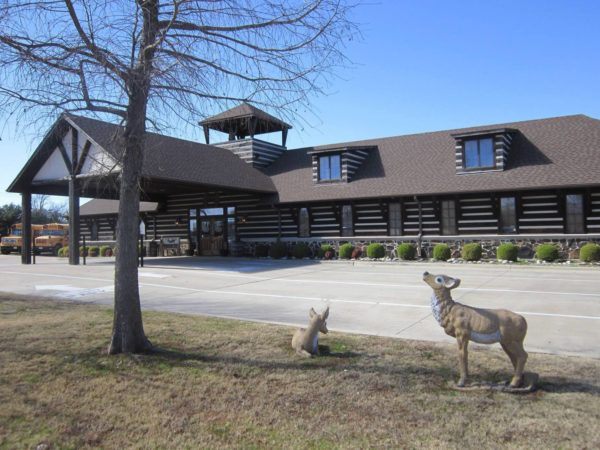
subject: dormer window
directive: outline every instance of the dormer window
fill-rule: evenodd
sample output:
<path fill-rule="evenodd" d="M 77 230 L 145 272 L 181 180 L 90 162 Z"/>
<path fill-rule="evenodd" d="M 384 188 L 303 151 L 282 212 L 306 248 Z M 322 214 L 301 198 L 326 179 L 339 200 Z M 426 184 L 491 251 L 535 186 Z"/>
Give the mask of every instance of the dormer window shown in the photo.
<path fill-rule="evenodd" d="M 336 181 L 341 180 L 341 156 L 338 154 L 331 155 L 325 155 L 319 157 L 319 181 Z"/>
<path fill-rule="evenodd" d="M 513 138 L 516 134 L 517 130 L 509 128 L 501 128 L 497 129 L 493 129 L 472 131 L 463 133 L 456 133 L 451 135 L 455 140 L 455 152 L 456 174 L 462 174 L 499 171 L 505 170 Z"/>
<path fill-rule="evenodd" d="M 464 169 L 472 169 L 493 168 L 495 165 L 495 160 L 493 140 L 492 138 L 484 138 L 480 139 L 465 140 L 464 155 Z"/>

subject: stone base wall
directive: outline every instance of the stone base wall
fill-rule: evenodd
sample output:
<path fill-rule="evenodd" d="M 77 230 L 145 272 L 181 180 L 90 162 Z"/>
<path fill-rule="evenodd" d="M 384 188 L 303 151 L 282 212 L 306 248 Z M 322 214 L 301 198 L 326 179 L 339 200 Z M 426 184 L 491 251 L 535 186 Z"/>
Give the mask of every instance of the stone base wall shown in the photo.
<path fill-rule="evenodd" d="M 469 236 L 448 238 L 442 237 L 425 237 L 421 239 L 421 258 L 431 258 L 435 244 L 446 243 L 451 249 L 453 258 L 460 258 L 462 247 L 467 243 L 476 242 L 481 244 L 483 251 L 482 259 L 496 259 L 496 250 L 499 245 L 505 243 L 513 243 L 519 247 L 519 258 L 528 259 L 534 258 L 536 246 L 545 243 L 550 243 L 558 246 L 561 260 L 579 259 L 579 249 L 585 244 L 591 242 L 600 244 L 600 236 L 555 236 L 489 236 L 473 237 Z M 416 237 L 382 239 L 378 238 L 334 238 L 330 239 L 290 238 L 280 239 L 290 248 L 299 243 L 305 243 L 310 247 L 312 254 L 316 255 L 321 245 L 328 244 L 338 250 L 340 245 L 349 242 L 355 247 L 363 248 L 366 254 L 366 246 L 375 242 L 384 245 L 388 257 L 396 258 L 395 249 L 399 244 L 408 242 L 418 248 L 419 244 Z M 268 246 L 277 240 L 262 239 L 244 242 L 244 256 L 256 256 L 255 250 L 258 245 Z"/>

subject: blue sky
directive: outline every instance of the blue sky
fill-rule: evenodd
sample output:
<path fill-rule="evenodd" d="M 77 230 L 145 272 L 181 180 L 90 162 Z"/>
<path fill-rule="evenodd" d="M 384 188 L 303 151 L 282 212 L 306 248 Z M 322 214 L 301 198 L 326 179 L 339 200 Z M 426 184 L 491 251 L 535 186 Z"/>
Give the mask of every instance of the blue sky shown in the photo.
<path fill-rule="evenodd" d="M 361 23 L 364 41 L 351 43 L 347 53 L 357 66 L 341 74 L 328 89 L 330 95 L 314 99 L 314 110 L 319 119 L 307 116 L 311 125 L 294 127 L 288 138 L 289 148 L 354 140 L 581 113 L 600 118 L 600 36 L 597 31 L 600 20 L 600 2 L 596 1 L 384 1 L 362 5 L 356 12 L 356 20 Z M 20 201 L 20 196 L 3 192 L 29 157 L 45 130 L 12 133 L 9 127 L 2 129 L 7 117 L 0 117 L 0 156 L 3 168 L 0 172 L 0 204 Z"/>

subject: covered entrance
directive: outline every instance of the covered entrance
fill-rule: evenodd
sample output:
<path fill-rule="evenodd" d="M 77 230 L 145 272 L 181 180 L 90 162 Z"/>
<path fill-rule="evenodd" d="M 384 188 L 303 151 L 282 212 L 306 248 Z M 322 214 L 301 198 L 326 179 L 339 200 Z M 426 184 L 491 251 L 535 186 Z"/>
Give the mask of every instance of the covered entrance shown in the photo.
<path fill-rule="evenodd" d="M 229 244 L 236 240 L 236 224 L 235 207 L 214 207 L 212 208 L 192 208 L 189 212 L 189 237 L 191 245 L 196 255 L 207 256 L 224 256 L 228 254 Z"/>

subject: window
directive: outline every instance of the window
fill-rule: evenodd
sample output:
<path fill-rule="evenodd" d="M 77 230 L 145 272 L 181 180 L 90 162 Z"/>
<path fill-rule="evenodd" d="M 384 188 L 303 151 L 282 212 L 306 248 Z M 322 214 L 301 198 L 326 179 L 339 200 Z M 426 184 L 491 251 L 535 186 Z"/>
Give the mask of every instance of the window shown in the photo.
<path fill-rule="evenodd" d="M 220 216 L 224 215 L 223 208 L 205 208 L 200 210 L 200 216 Z"/>
<path fill-rule="evenodd" d="M 444 235 L 457 235 L 456 216 L 456 209 L 454 200 L 443 200 L 441 203 L 441 211 L 442 233 Z"/>
<path fill-rule="evenodd" d="M 401 205 L 400 203 L 390 203 L 388 212 L 389 214 L 389 235 L 394 236 L 398 236 L 402 234 Z"/>
<path fill-rule="evenodd" d="M 500 200 L 500 233 L 516 233 L 516 203 L 514 197 L 502 197 Z"/>
<path fill-rule="evenodd" d="M 579 194 L 571 194 L 566 196 L 566 232 L 570 234 L 579 234 L 584 233 L 583 206 L 583 197 Z"/>
<path fill-rule="evenodd" d="M 298 231 L 300 237 L 306 237 L 310 236 L 310 230 L 309 213 L 307 208 L 301 208 L 299 212 L 298 221 Z"/>
<path fill-rule="evenodd" d="M 495 160 L 494 155 L 493 142 L 493 138 L 486 138 L 482 139 L 468 140 L 464 142 L 464 160 L 463 164 L 465 169 L 486 168 L 490 168 L 495 166 L 494 162 Z"/>
<path fill-rule="evenodd" d="M 91 236 L 91 240 L 94 241 L 98 240 L 98 222 L 95 220 L 93 220 L 91 224 L 91 228 L 90 232 Z"/>
<path fill-rule="evenodd" d="M 319 159 L 319 181 L 336 180 L 341 180 L 341 158 L 339 154 L 334 155 L 322 156 Z"/>
<path fill-rule="evenodd" d="M 343 236 L 353 236 L 353 214 L 351 205 L 342 205 L 342 214 L 341 223 L 342 227 L 341 234 Z"/>
<path fill-rule="evenodd" d="M 229 243 L 237 241 L 236 218 L 235 207 L 228 207 L 226 211 L 227 211 L 227 238 Z"/>

